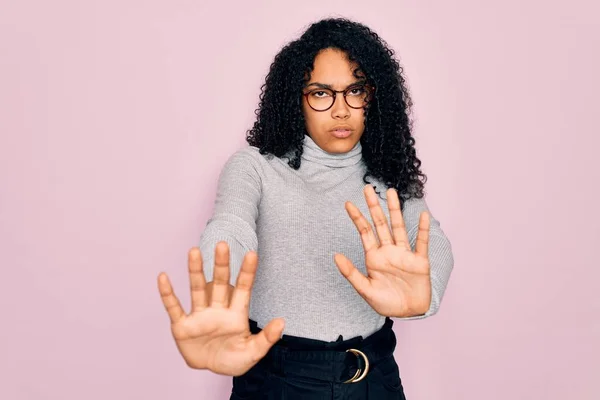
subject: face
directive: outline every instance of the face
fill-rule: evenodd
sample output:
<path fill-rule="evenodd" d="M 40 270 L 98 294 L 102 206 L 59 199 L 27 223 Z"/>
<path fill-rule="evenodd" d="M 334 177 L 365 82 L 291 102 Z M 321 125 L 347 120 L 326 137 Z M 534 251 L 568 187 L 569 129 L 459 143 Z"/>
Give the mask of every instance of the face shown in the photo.
<path fill-rule="evenodd" d="M 364 99 L 368 98 L 363 85 L 366 81 L 360 72 L 355 77 L 356 64 L 350 62 L 344 52 L 334 49 L 325 49 L 318 54 L 314 61 L 314 68 L 303 92 L 309 96 L 303 96 L 303 111 L 306 123 L 306 128 L 309 135 L 317 145 L 325 151 L 331 153 L 344 153 L 350 151 L 359 141 L 364 131 Z M 331 90 L 338 91 L 343 91 L 348 89 L 345 100 L 342 92 L 336 93 L 333 105 L 325 111 L 317 111 L 312 108 L 322 109 L 331 104 L 332 96 Z"/>

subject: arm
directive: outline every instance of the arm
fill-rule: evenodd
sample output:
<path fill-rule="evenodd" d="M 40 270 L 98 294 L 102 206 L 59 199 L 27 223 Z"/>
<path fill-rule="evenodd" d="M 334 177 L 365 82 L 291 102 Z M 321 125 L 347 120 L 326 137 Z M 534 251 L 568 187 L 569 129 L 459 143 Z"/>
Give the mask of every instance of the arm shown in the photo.
<path fill-rule="evenodd" d="M 256 168 L 261 166 L 249 149 L 235 154 L 228 160 L 220 176 L 214 214 L 208 223 L 201 240 L 203 255 L 197 247 L 189 251 L 188 264 L 191 299 L 191 308 L 188 314 L 184 311 L 166 275 L 162 272 L 158 278 L 158 287 L 163 303 L 171 322 L 171 331 L 179 351 L 188 366 L 197 369 L 207 369 L 219 374 L 234 376 L 242 375 L 255 365 L 281 337 L 284 327 L 283 319 L 275 319 L 269 322 L 259 334 L 251 334 L 248 321 L 248 313 L 252 288 L 257 267 L 257 253 L 249 250 L 257 248 L 255 225 L 260 197 L 260 180 Z M 235 262 L 234 268 L 230 272 L 230 261 Z M 211 283 L 206 281 L 205 274 L 210 277 Z M 229 285 L 236 281 L 235 289 Z M 229 245 L 233 248 L 230 256 Z"/>
<path fill-rule="evenodd" d="M 203 258 L 204 272 L 210 289 L 213 278 L 215 246 L 220 240 L 228 243 L 230 251 L 230 285 L 234 285 L 239 272 L 241 263 L 246 253 L 250 251 L 256 251 L 258 243 L 256 232 L 256 223 L 261 195 L 261 178 L 259 172 L 260 165 L 256 159 L 247 149 L 235 153 L 225 164 L 219 176 L 217 191 L 213 215 L 208 221 L 205 229 L 200 239 L 200 248 Z"/>
<path fill-rule="evenodd" d="M 431 294 L 431 303 L 427 313 L 420 315 L 411 317 L 397 318 L 403 320 L 422 319 L 437 314 L 450 277 L 454 264 L 453 254 L 450 242 L 442 230 L 439 222 L 431 215 L 430 220 L 429 247 L 428 252 L 430 264 Z M 414 252 L 416 241 L 420 214 L 424 211 L 430 212 L 425 200 L 421 199 L 411 199 L 405 202 L 403 213 L 410 245 Z"/>

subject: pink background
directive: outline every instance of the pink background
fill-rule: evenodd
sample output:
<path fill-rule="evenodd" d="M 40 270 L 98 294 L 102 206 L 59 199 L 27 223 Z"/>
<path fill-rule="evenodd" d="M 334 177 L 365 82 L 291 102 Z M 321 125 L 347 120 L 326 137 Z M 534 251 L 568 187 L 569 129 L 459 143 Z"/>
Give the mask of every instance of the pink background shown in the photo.
<path fill-rule="evenodd" d="M 411 1 L 315 1 L 211 2 L 182 0 L 110 1 L 4 1 L 0 7 L 0 259 L 1 272 L 0 389 L 1 399 L 227 399 L 231 379 L 187 368 L 175 348 L 154 280 L 161 269 L 168 272 L 187 307 L 186 251 L 196 244 L 213 206 L 217 175 L 226 158 L 243 144 L 245 131 L 252 123 L 260 86 L 276 51 L 316 19 L 333 14 L 357 18 L 373 27 L 401 55 L 415 102 L 417 146 L 429 178 L 428 202 L 452 241 L 457 264 L 439 315 L 429 319 L 395 324 L 399 340 L 397 356 L 409 400 L 599 399 L 600 356 L 599 243 L 599 89 L 600 8 L 591 1 Z"/>

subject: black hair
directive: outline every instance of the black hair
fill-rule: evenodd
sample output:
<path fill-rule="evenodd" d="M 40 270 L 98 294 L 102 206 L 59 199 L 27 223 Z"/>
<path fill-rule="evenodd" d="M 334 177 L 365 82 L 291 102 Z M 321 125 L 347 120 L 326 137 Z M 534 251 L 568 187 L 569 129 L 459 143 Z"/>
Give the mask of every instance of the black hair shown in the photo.
<path fill-rule="evenodd" d="M 297 39 L 284 46 L 274 59 L 261 90 L 259 106 L 255 112 L 257 117 L 252 128 L 247 132 L 246 139 L 249 144 L 258 148 L 261 154 L 271 154 L 278 157 L 288 156 L 290 167 L 296 169 L 300 167 L 306 130 L 301 98 L 306 79 L 312 70 L 315 58 L 320 51 L 329 48 L 342 50 L 351 62 L 355 62 L 370 84 L 375 87 L 374 95 L 365 111 L 365 129 L 361 138 L 362 156 L 367 171 L 363 178 L 366 183 L 372 183 L 367 178 L 372 177 L 383 183 L 389 188 L 395 188 L 402 199 L 423 197 L 426 177 L 420 169 L 421 161 L 417 158 L 410 117 L 412 104 L 401 65 L 394 57 L 394 51 L 371 29 L 360 23 L 341 18 L 329 18 L 314 23 Z"/>

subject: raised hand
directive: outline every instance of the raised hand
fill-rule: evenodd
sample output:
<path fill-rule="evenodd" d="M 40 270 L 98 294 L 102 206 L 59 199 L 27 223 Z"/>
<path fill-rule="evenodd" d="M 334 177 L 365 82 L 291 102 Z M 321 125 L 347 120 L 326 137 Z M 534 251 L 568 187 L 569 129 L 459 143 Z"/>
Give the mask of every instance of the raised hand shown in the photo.
<path fill-rule="evenodd" d="M 335 254 L 335 261 L 340 271 L 375 311 L 382 315 L 392 317 L 409 317 L 425 314 L 429 308 L 431 300 L 430 266 L 428 256 L 429 228 L 430 222 L 428 212 L 423 212 L 420 216 L 415 252 L 411 250 L 397 192 L 393 189 L 387 190 L 387 197 L 392 229 L 391 231 L 374 189 L 371 185 L 367 185 L 364 191 L 368 207 L 376 229 L 377 237 L 370 224 L 357 207 L 350 202 L 346 202 L 346 209 L 360 234 L 364 249 L 367 276 L 361 273 L 348 258 L 341 254 Z"/>
<path fill-rule="evenodd" d="M 185 314 L 166 274 L 161 273 L 158 278 L 158 288 L 171 322 L 171 330 L 179 351 L 190 368 L 207 369 L 219 374 L 234 376 L 242 375 L 258 362 L 279 339 L 283 331 L 284 324 L 282 319 L 274 319 L 258 334 L 252 335 L 249 329 L 248 312 L 252 287 L 257 267 L 257 255 L 253 252 L 246 253 L 236 284 L 230 297 L 229 292 L 230 271 L 229 266 L 229 250 L 226 242 L 221 242 L 216 245 L 214 276 L 212 291 L 208 290 L 202 267 L 202 257 L 199 248 L 191 249 L 188 256 L 189 273 L 191 288 L 191 313 Z"/>

